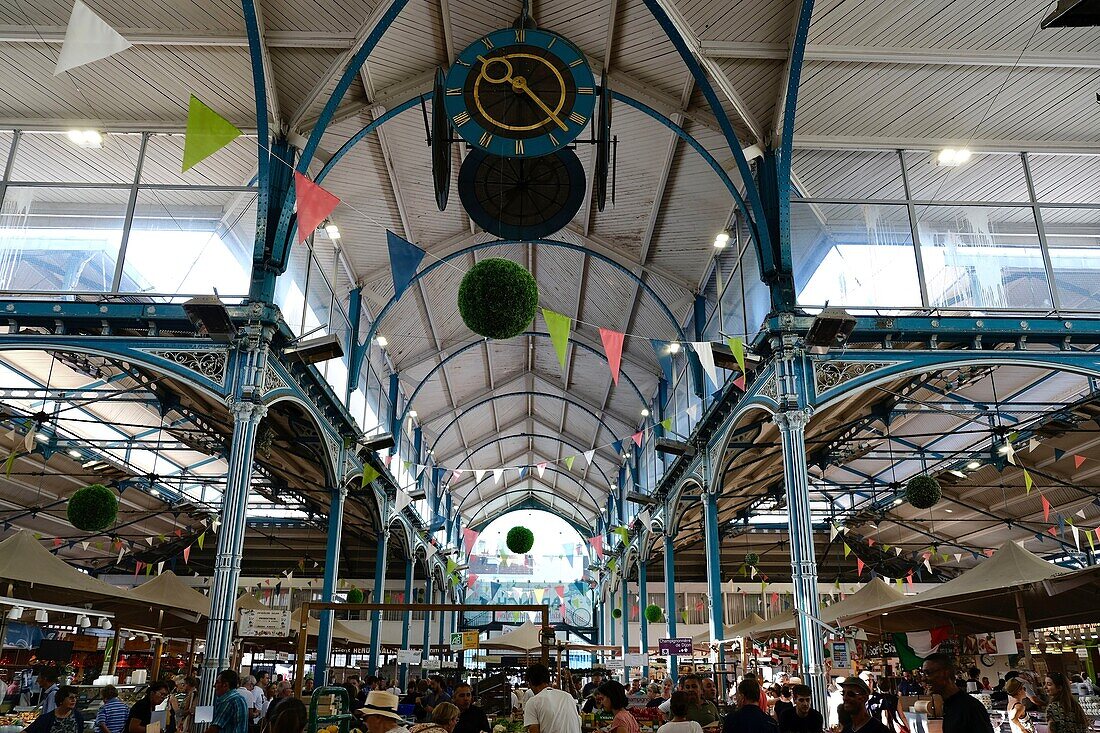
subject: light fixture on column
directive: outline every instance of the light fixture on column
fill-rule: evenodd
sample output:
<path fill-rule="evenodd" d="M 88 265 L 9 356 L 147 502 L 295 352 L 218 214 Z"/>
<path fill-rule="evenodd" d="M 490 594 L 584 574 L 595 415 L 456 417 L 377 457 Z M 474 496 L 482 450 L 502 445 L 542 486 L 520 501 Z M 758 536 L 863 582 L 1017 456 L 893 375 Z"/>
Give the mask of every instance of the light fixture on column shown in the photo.
<path fill-rule="evenodd" d="M 104 617 L 105 618 L 101 618 L 99 625 L 100 629 L 105 630 L 112 630 L 112 623 L 108 618 Z"/>
<path fill-rule="evenodd" d="M 44 624 L 49 622 L 49 618 L 48 613 L 45 609 L 37 609 L 34 616 L 35 622 L 39 623 Z"/>
<path fill-rule="evenodd" d="M 724 249 L 729 243 L 731 236 L 729 229 L 722 229 L 716 236 L 712 245 L 717 249 Z"/>
<path fill-rule="evenodd" d="M 84 629 L 88 628 L 92 625 L 88 616 L 83 614 L 78 616 L 77 620 L 77 624 L 80 628 Z"/>
<path fill-rule="evenodd" d="M 393 435 L 389 433 L 382 433 L 371 436 L 365 436 L 359 439 L 359 444 L 362 450 L 377 452 L 394 447 L 395 443 Z"/>
<path fill-rule="evenodd" d="M 16 621 L 20 620 L 24 612 L 24 608 L 16 606 L 10 609 L 7 615 L 7 619 Z"/>
<path fill-rule="evenodd" d="M 338 336 L 334 334 L 302 341 L 283 350 L 284 357 L 298 361 L 304 364 L 313 364 L 338 358 L 343 356 L 343 350 Z"/>
<path fill-rule="evenodd" d="M 236 333 L 236 328 L 224 303 L 215 295 L 199 295 L 185 302 L 182 307 L 189 320 L 197 327 L 201 327 L 212 340 L 220 342 L 229 342 Z"/>
<path fill-rule="evenodd" d="M 805 342 L 812 354 L 827 354 L 831 348 L 843 344 L 854 330 L 857 322 L 856 318 L 840 308 L 834 308 L 826 307 L 815 317 L 805 338 Z"/>

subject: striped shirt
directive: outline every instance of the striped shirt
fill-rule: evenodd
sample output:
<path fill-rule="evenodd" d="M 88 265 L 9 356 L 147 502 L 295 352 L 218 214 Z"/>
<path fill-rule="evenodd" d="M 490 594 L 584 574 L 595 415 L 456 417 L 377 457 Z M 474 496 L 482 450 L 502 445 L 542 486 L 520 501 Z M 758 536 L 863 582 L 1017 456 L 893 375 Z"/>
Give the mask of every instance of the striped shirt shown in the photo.
<path fill-rule="evenodd" d="M 97 733 L 102 730 L 101 724 L 105 723 L 110 733 L 122 733 L 129 718 L 130 708 L 118 698 L 114 697 L 106 701 L 100 708 L 96 715 L 95 726 Z"/>

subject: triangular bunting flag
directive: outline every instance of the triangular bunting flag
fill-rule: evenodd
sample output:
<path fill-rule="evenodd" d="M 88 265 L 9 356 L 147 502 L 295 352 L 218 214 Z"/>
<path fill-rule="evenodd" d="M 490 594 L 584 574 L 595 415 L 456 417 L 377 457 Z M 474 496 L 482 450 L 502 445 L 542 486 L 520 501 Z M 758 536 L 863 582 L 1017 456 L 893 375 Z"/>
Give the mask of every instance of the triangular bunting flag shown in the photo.
<path fill-rule="evenodd" d="M 699 406 L 696 404 L 692 404 L 687 407 L 686 412 L 689 418 L 694 421 L 698 418 L 699 410 Z"/>
<path fill-rule="evenodd" d="M 479 532 L 473 529 L 465 528 L 463 531 L 463 541 L 465 553 L 469 556 L 471 554 L 479 536 Z"/>
<path fill-rule="evenodd" d="M 589 543 L 592 547 L 596 555 L 599 559 L 603 559 L 604 555 L 603 544 L 603 535 L 598 535 L 589 538 Z"/>
<path fill-rule="evenodd" d="M 503 478 L 505 469 L 503 468 L 497 468 L 492 471 L 494 478 L 495 484 L 499 484 Z"/>
<path fill-rule="evenodd" d="M 185 172 L 203 160 L 227 145 L 242 134 L 240 130 L 198 99 L 193 94 L 190 98 L 183 156 L 182 171 Z"/>
<path fill-rule="evenodd" d="M 902 552 L 902 548 L 900 547 L 894 547 L 894 551 L 896 556 L 900 556 Z"/>
<path fill-rule="evenodd" d="M 740 374 L 739 376 L 733 379 L 732 382 L 740 391 L 744 392 L 747 390 L 745 376 Z"/>
<path fill-rule="evenodd" d="M 387 230 L 387 241 L 395 299 L 399 299 L 412 280 L 421 262 L 425 255 L 425 251 L 391 231 Z"/>
<path fill-rule="evenodd" d="M 191 545 L 186 546 L 183 551 L 183 556 L 185 564 L 189 564 L 189 557 L 191 550 Z"/>
<path fill-rule="evenodd" d="M 164 561 L 160 561 L 157 565 L 157 574 L 159 575 L 163 573 L 163 570 L 165 562 Z"/>
<path fill-rule="evenodd" d="M 567 470 L 571 470 L 576 456 L 567 456 L 564 460 Z"/>
<path fill-rule="evenodd" d="M 90 543 L 87 541 L 82 541 L 81 544 L 84 550 L 86 551 L 89 549 Z"/>
<path fill-rule="evenodd" d="M 364 463 L 362 478 L 361 483 L 361 487 L 364 488 L 369 484 L 380 476 L 380 472 L 368 463 Z"/>
<path fill-rule="evenodd" d="M 1038 446 L 1039 448 L 1040 443 L 1039 439 L 1035 437 L 1031 437 L 1029 441 L 1028 448 L 1029 453 L 1033 452 Z"/>
<path fill-rule="evenodd" d="M 475 574 L 471 573 L 467 576 L 467 587 L 472 589 L 476 583 L 479 576 Z"/>
<path fill-rule="evenodd" d="M 629 531 L 627 527 L 623 526 L 620 526 L 613 528 L 612 532 L 616 534 L 621 540 L 624 545 L 629 544 Z"/>
<path fill-rule="evenodd" d="M 621 362 L 621 356 L 625 334 L 609 329 L 600 327 L 599 331 L 614 384 L 617 386 L 619 377 Z"/>
<path fill-rule="evenodd" d="M 201 551 L 204 546 L 205 532 L 198 536 L 196 541 Z"/>
<path fill-rule="evenodd" d="M 1075 515 L 1082 519 L 1086 519 L 1086 516 L 1083 509 L 1076 511 Z"/>
<path fill-rule="evenodd" d="M 1044 495 L 1040 492 L 1040 497 L 1043 509 L 1044 515 L 1044 521 L 1049 521 L 1051 505 Z"/>
<path fill-rule="evenodd" d="M 864 562 L 857 557 L 857 577 L 861 577 L 863 572 L 864 566 Z"/>
<path fill-rule="evenodd" d="M 522 466 L 519 470 L 519 479 L 522 481 L 525 477 L 528 471 L 529 467 L 527 466 Z"/>
<path fill-rule="evenodd" d="M 572 318 L 543 307 L 542 313 L 561 368 L 565 369 L 568 352 L 568 344 L 572 322 Z"/>
<path fill-rule="evenodd" d="M 1079 469 L 1086 460 L 1084 456 L 1078 455 L 1075 454 L 1073 457 L 1075 469 Z"/>
<path fill-rule="evenodd" d="M 322 224 L 340 203 L 340 199 L 299 172 L 295 171 L 294 175 L 297 219 L 298 242 L 301 243 Z"/>
<path fill-rule="evenodd" d="M 536 467 L 540 478 L 543 477 L 548 464 L 544 461 L 537 464 Z"/>
<path fill-rule="evenodd" d="M 850 555 L 851 551 L 850 546 L 846 543 L 842 543 L 843 546 L 844 556 L 846 558 Z"/>
<path fill-rule="evenodd" d="M 673 423 L 672 418 L 666 418 L 660 421 L 661 427 L 667 432 L 672 431 L 672 425 Z"/>
<path fill-rule="evenodd" d="M 640 447 L 642 443 L 643 433 L 641 431 L 634 433 L 631 437 L 632 441 L 634 442 L 636 446 Z"/>
<path fill-rule="evenodd" d="M 474 469 L 475 482 L 480 483 L 485 476 L 486 470 L 482 469 Z"/>
<path fill-rule="evenodd" d="M 80 0 L 75 0 L 58 60 L 54 72 L 55 76 L 74 68 L 106 58 L 129 48 L 133 45 L 92 11 Z"/>
<path fill-rule="evenodd" d="M 699 359 L 700 363 L 710 382 L 715 387 L 719 386 L 713 356 L 712 343 L 709 341 L 691 342 L 692 347 Z"/>
<path fill-rule="evenodd" d="M 587 465 L 591 465 L 593 461 L 595 450 L 589 450 L 584 452 L 584 457 Z"/>
<path fill-rule="evenodd" d="M 1023 468 L 1023 473 L 1025 485 L 1026 493 L 1030 493 L 1033 486 L 1033 482 L 1032 478 L 1027 470 Z"/>
<path fill-rule="evenodd" d="M 829 528 L 829 536 L 830 542 L 834 540 L 838 533 L 838 527 L 834 524 L 830 523 Z"/>
<path fill-rule="evenodd" d="M 963 553 L 955 553 L 953 556 L 956 562 L 961 562 L 962 554 Z"/>
<path fill-rule="evenodd" d="M 731 337 L 726 341 L 737 362 L 741 372 L 745 374 L 746 370 L 744 347 L 744 340 L 740 337 Z"/>
<path fill-rule="evenodd" d="M 1079 533 L 1079 529 L 1075 524 L 1070 524 L 1070 528 L 1073 536 L 1074 542 L 1079 553 L 1081 550 Z"/>
<path fill-rule="evenodd" d="M 1054 456 L 1056 461 L 1062 459 L 1065 455 L 1065 451 L 1054 447 Z"/>
<path fill-rule="evenodd" d="M 153 544 L 153 538 L 150 536 L 145 538 L 146 543 L 151 547 Z"/>
<path fill-rule="evenodd" d="M 403 509 L 411 504 L 412 500 L 410 496 L 402 489 L 398 488 L 396 491 L 395 500 L 395 513 L 401 513 Z"/>

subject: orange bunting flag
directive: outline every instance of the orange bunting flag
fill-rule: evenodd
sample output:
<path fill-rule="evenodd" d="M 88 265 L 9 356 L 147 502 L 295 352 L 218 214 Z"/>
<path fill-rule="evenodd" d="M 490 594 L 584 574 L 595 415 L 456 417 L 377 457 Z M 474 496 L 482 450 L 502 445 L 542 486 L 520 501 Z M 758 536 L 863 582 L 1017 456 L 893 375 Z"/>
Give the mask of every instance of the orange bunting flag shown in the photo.
<path fill-rule="evenodd" d="M 1043 509 L 1044 515 L 1044 521 L 1049 521 L 1050 512 L 1051 508 L 1051 504 L 1041 492 L 1040 497 Z"/>
<path fill-rule="evenodd" d="M 185 564 L 189 564 L 189 557 L 191 549 L 191 545 L 188 545 L 183 551 L 183 556 Z"/>
<path fill-rule="evenodd" d="M 864 563 L 861 559 L 857 558 L 857 576 L 861 577 L 863 572 L 864 567 Z"/>
<path fill-rule="evenodd" d="M 625 335 L 626 334 L 601 327 L 599 330 L 602 342 L 608 362 L 614 384 L 617 386 L 619 377 L 621 362 L 621 357 Z"/>
<path fill-rule="evenodd" d="M 302 174 L 296 171 L 294 175 L 297 210 L 298 243 L 303 242 L 332 212 L 340 204 L 340 199 Z"/>
<path fill-rule="evenodd" d="M 1075 469 L 1079 469 L 1084 462 L 1086 457 L 1079 455 L 1075 454 L 1073 457 L 1074 461 Z"/>

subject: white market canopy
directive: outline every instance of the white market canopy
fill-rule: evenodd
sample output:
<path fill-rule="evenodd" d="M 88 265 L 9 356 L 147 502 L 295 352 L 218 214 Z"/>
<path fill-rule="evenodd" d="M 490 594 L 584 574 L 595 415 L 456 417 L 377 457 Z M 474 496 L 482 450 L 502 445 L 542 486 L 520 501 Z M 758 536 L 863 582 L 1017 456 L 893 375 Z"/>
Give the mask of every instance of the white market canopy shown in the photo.
<path fill-rule="evenodd" d="M 735 624 L 723 627 L 723 641 L 727 641 L 747 635 L 747 631 L 757 625 L 766 622 L 763 618 L 754 612 L 749 614 L 746 618 Z M 705 645 L 711 643 L 710 632 L 708 628 L 708 630 L 694 636 L 692 641 L 696 645 Z"/>

